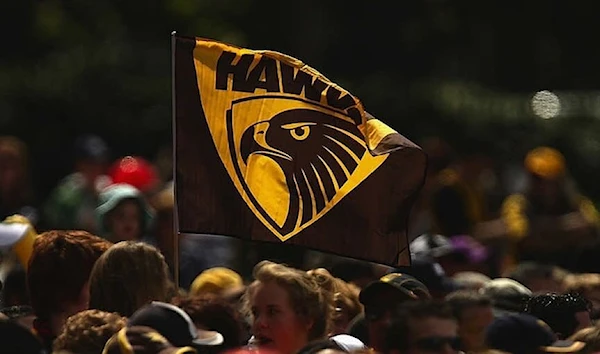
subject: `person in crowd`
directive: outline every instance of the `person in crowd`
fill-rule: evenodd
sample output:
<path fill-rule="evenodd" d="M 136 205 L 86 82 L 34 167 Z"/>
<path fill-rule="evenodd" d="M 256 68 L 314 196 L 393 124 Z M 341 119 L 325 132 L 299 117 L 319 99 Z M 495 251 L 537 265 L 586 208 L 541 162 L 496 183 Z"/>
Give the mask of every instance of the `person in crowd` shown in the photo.
<path fill-rule="evenodd" d="M 485 332 L 488 326 L 493 322 L 494 318 L 491 299 L 477 291 L 471 290 L 461 290 L 450 294 L 445 298 L 458 322 L 459 327 L 458 334 L 461 340 L 461 349 L 466 352 L 480 352 L 486 349 L 485 342 Z"/>
<path fill-rule="evenodd" d="M 152 328 L 163 336 L 173 345 L 179 347 L 191 347 L 202 353 L 217 353 L 223 350 L 224 337 L 221 333 L 214 331 L 209 331 L 197 328 L 190 317 L 180 308 L 171 304 L 160 302 L 153 302 L 142 307 L 131 316 L 128 321 L 127 327 L 143 326 Z"/>
<path fill-rule="evenodd" d="M 517 265 L 516 268 L 507 274 L 508 278 L 513 279 L 524 285 L 535 294 L 552 293 L 563 293 L 565 289 L 563 283 L 566 272 L 557 267 L 558 266 L 542 264 L 534 262 L 524 262 Z"/>
<path fill-rule="evenodd" d="M 422 301 L 404 303 L 394 315 L 392 320 L 385 332 L 385 339 L 384 346 L 378 351 L 383 354 L 420 353 L 441 353 L 445 354 L 458 353 L 460 349 L 460 340 L 458 336 L 458 325 L 449 307 L 442 302 Z"/>
<path fill-rule="evenodd" d="M 48 354 L 50 352 L 32 332 L 17 323 L 6 318 L 0 318 L 0 340 L 2 353 L 36 354 Z"/>
<path fill-rule="evenodd" d="M 12 320 L 16 321 L 27 328 L 32 329 L 35 316 L 31 307 L 31 303 L 27 287 L 27 278 L 25 269 L 20 266 L 13 266 L 13 268 L 9 270 L 4 280 L 1 292 L 1 298 L 2 308 L 0 311 L 6 315 Z"/>
<path fill-rule="evenodd" d="M 332 331 L 331 335 L 335 335 L 345 333 L 350 321 L 362 312 L 363 308 L 359 300 L 359 296 L 360 290 L 355 285 L 347 283 L 341 279 L 333 277 L 325 268 L 317 268 L 308 271 L 308 274 L 314 278 L 324 291 L 328 291 L 333 298 L 335 307 Z"/>
<path fill-rule="evenodd" d="M 29 167 L 29 159 L 26 144 L 17 138 L 12 136 L 0 136 L 0 221 L 14 214 L 24 215 L 33 225 L 37 225 L 40 217 L 38 213 L 36 200 L 34 195 Z"/>
<path fill-rule="evenodd" d="M 169 342 L 165 337 L 152 328 L 144 326 L 123 327 L 121 330 L 107 341 L 102 354 L 195 354 L 202 353 L 190 346 L 176 347 Z"/>
<path fill-rule="evenodd" d="M 13 266 L 6 275 L 2 284 L 1 291 L 1 302 L 3 307 L 24 306 L 29 306 L 31 303 L 27 288 L 27 275 L 25 269 L 19 266 Z"/>
<path fill-rule="evenodd" d="M 530 314 L 544 321 L 556 334 L 561 339 L 566 339 L 577 331 L 592 325 L 589 310 L 589 303 L 580 294 L 552 294 L 538 295 L 531 298 L 528 302 L 525 312 Z"/>
<path fill-rule="evenodd" d="M 114 243 L 122 241 L 137 241 L 148 240 L 154 216 L 154 213 L 141 194 L 139 190 L 132 186 L 127 184 L 113 184 L 104 189 L 100 194 L 99 199 L 99 205 L 96 209 L 96 215 L 99 234 Z"/>
<path fill-rule="evenodd" d="M 82 353 L 83 354 L 101 353 L 106 343 L 109 339 L 126 325 L 127 319 L 116 313 L 110 313 L 97 310 L 87 310 L 78 313 L 68 318 L 61 333 L 54 342 L 53 346 L 54 352 Z"/>
<path fill-rule="evenodd" d="M 208 269 L 199 274 L 193 282 L 190 288 L 190 294 L 195 295 L 200 295 L 211 294 L 220 296 L 224 293 L 231 290 L 244 287 L 243 281 L 240 275 L 235 271 L 225 267 L 214 267 L 209 269 Z"/>
<path fill-rule="evenodd" d="M 95 208 L 97 207 L 99 191 L 110 184 L 110 178 L 105 174 L 109 157 L 108 145 L 99 137 L 94 135 L 86 135 L 78 138 L 75 143 L 75 171 L 63 179 L 51 194 L 44 208 L 44 219 L 49 229 L 68 229 L 85 230 L 91 232 L 96 232 Z"/>
<path fill-rule="evenodd" d="M 98 259 L 90 274 L 90 308 L 110 312 L 116 312 L 126 317 L 130 316 L 141 307 L 153 301 L 168 301 L 169 295 L 172 285 L 164 258 L 155 247 L 141 242 L 123 241 L 114 245 Z"/>
<path fill-rule="evenodd" d="M 487 283 L 492 279 L 488 276 L 478 272 L 467 271 L 465 272 L 461 272 L 455 273 L 452 277 L 453 281 L 458 287 L 462 289 L 466 289 L 479 290 Z"/>
<path fill-rule="evenodd" d="M 491 299 L 495 316 L 500 316 L 513 313 L 519 313 L 524 311 L 528 302 L 532 295 L 531 291 L 523 285 L 514 280 L 506 278 L 496 278 L 485 284 L 480 290 L 481 293 Z"/>
<path fill-rule="evenodd" d="M 569 178 L 564 156 L 558 150 L 548 147 L 539 147 L 530 151 L 525 158 L 524 163 L 528 178 L 528 185 L 523 193 L 510 195 L 504 201 L 501 212 L 506 227 L 506 231 L 511 244 L 511 251 L 508 255 L 507 264 L 528 260 L 544 263 L 555 263 L 571 271 L 577 267 L 578 253 L 598 240 L 598 227 L 599 223 L 598 212 L 592 202 L 587 198 L 576 192 Z"/>
<path fill-rule="evenodd" d="M 457 284 L 446 273 L 444 268 L 439 264 L 435 258 L 424 256 L 422 257 L 416 257 L 412 259 L 410 267 L 405 267 L 397 268 L 397 272 L 409 274 L 414 277 L 424 284 L 428 290 L 432 298 L 437 299 L 444 299 L 446 295 L 459 289 Z"/>
<path fill-rule="evenodd" d="M 96 262 L 111 245 L 108 241 L 84 231 L 61 231 L 53 230 L 41 234 L 35 240 L 27 271 L 27 285 L 31 302 L 36 318 L 33 324 L 34 330 L 42 340 L 46 348 L 51 349 L 53 341 L 60 332 L 68 317 L 84 310 L 88 309 L 90 296 L 89 291 L 89 282 L 90 274 Z"/>
<path fill-rule="evenodd" d="M 565 278 L 564 285 L 566 292 L 573 293 L 579 293 L 587 300 L 591 306 L 591 314 L 592 319 L 597 320 L 600 316 L 600 274 L 596 273 L 584 273 L 582 274 L 570 274 Z"/>
<path fill-rule="evenodd" d="M 259 346 L 275 350 L 283 354 L 290 354 L 295 353 L 311 341 L 323 339 L 330 333 L 331 323 L 333 315 L 333 300 L 328 292 L 322 290 L 314 278 L 302 271 L 269 261 L 262 261 L 256 265 L 253 271 L 254 280 L 247 289 L 245 297 L 245 309 L 251 318 L 252 326 L 253 342 Z"/>
<path fill-rule="evenodd" d="M 574 342 L 566 340 L 559 340 L 548 325 L 541 320 L 528 314 L 510 314 L 495 319 L 493 323 L 489 326 L 486 335 L 486 343 L 491 348 L 513 354 L 530 354 L 553 353 L 578 353 L 585 347 L 585 343 L 581 342 Z"/>
<path fill-rule="evenodd" d="M 580 330 L 567 339 L 570 341 L 575 342 L 581 342 L 585 343 L 585 347 L 577 353 L 582 354 L 589 354 L 596 353 L 600 352 L 600 327 L 596 326 L 592 326 Z"/>
<path fill-rule="evenodd" d="M 370 347 L 377 351 L 383 350 L 385 338 L 384 335 L 392 314 L 398 306 L 405 302 L 411 301 L 431 299 L 431 295 L 425 285 L 412 276 L 406 274 L 396 273 L 391 273 L 382 277 L 377 281 L 370 284 L 360 292 L 359 299 L 364 307 L 364 318 L 353 323 L 349 334 L 353 335 Z"/>
<path fill-rule="evenodd" d="M 210 331 L 215 331 L 223 335 L 223 340 L 222 349 L 225 350 L 236 348 L 246 343 L 249 337 L 245 330 L 239 315 L 235 308 L 234 308 L 224 300 L 214 295 L 189 295 L 191 296 L 178 297 L 172 300 L 171 303 L 185 311 L 198 329 Z"/>

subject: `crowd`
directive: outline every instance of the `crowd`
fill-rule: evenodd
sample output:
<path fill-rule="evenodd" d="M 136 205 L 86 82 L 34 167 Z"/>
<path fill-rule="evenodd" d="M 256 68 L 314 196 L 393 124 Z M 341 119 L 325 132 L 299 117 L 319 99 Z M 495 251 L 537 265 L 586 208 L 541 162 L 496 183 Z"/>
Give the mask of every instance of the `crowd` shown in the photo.
<path fill-rule="evenodd" d="M 174 194 L 169 165 L 165 169 L 141 157 L 127 156 L 110 162 L 108 146 L 98 137 L 86 136 L 75 143 L 75 171 L 62 180 L 42 204 L 36 200 L 28 170 L 27 146 L 14 137 L 0 137 L 0 210 L 4 228 L 0 228 L 1 264 L 0 353 L 212 353 L 391 353 L 600 353 L 600 282 L 598 216 L 594 203 L 577 191 L 569 177 L 565 159 L 558 151 L 547 147 L 534 148 L 524 159 L 524 189 L 502 196 L 496 212 L 489 212 L 494 187 L 483 182 L 484 168 L 456 160 L 438 140 L 422 144 L 430 158 L 427 180 L 411 218 L 411 266 L 397 268 L 298 250 L 281 255 L 281 248 L 258 252 L 232 239 L 208 235 L 203 238 L 179 236 L 180 253 L 176 258 L 173 222 Z M 181 274 L 174 278 L 174 263 L 179 262 Z"/>

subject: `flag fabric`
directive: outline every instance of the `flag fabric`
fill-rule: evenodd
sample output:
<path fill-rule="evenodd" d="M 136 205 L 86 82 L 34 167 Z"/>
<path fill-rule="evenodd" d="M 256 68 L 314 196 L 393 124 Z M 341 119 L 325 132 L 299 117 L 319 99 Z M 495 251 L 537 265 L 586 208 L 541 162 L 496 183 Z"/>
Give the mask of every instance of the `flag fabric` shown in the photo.
<path fill-rule="evenodd" d="M 277 52 L 249 50 L 211 40 L 173 35 L 173 83 L 177 222 L 179 234 L 217 234 L 259 242 L 284 243 L 348 257 L 392 265 L 408 265 L 410 261 L 406 232 L 409 211 L 424 180 L 427 157 L 419 147 L 365 111 L 360 100 L 299 60 Z"/>

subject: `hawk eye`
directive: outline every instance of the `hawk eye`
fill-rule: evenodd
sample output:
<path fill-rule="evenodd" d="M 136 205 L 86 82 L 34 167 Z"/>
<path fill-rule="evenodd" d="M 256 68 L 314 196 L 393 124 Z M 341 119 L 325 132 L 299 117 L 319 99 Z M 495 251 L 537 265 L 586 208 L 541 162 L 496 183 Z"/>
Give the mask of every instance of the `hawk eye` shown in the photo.
<path fill-rule="evenodd" d="M 289 131 L 291 135 L 294 139 L 301 141 L 304 140 L 309 136 L 310 132 L 310 127 L 308 126 L 302 126 Z"/>
<path fill-rule="evenodd" d="M 287 124 L 282 126 L 282 128 L 288 130 L 291 136 L 296 140 L 301 141 L 306 139 L 310 134 L 311 130 L 310 126 L 312 125 L 316 125 L 316 123 L 293 123 L 291 124 Z"/>

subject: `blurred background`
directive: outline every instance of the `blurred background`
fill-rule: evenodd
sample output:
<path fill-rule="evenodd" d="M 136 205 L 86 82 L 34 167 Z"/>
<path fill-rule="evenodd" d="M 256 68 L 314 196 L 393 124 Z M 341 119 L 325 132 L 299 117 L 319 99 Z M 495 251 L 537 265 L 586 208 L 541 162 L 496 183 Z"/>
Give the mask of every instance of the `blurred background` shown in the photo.
<path fill-rule="evenodd" d="M 520 167 L 523 156 L 530 148 L 542 144 L 557 147 L 565 154 L 568 165 L 582 191 L 597 201 L 600 191 L 596 186 L 596 175 L 600 169 L 600 131 L 599 50 L 592 40 L 600 25 L 594 20 L 599 6 L 593 1 L 513 1 L 435 0 L 391 2 L 304 1 L 301 5 L 284 1 L 214 0 L 85 1 L 25 0 L 0 4 L 0 20 L 3 48 L 0 58 L 0 133 L 19 136 L 29 147 L 36 195 L 41 200 L 72 167 L 72 143 L 77 135 L 95 132 L 106 140 L 115 158 L 130 153 L 154 159 L 171 144 L 170 31 L 216 39 L 255 49 L 277 50 L 301 59 L 359 97 L 370 112 L 416 142 L 435 135 L 444 139 L 460 157 L 482 155 L 497 174 L 500 188 L 514 188 L 514 169 Z"/>
<path fill-rule="evenodd" d="M 569 190 L 569 208 L 549 213 L 565 215 L 574 210 L 591 210 L 588 222 L 597 223 L 595 205 L 600 199 L 596 181 L 600 168 L 600 73 L 600 52 L 593 35 L 600 32 L 600 23 L 594 19 L 600 7 L 595 1 L 504 1 L 444 0 L 360 2 L 306 0 L 302 4 L 271 0 L 153 0 L 141 1 L 24 0 L 0 4 L 0 25 L 3 47 L 0 57 L 0 135 L 18 137 L 27 148 L 26 167 L 31 180 L 26 200 L 21 202 L 41 210 L 62 178 L 80 168 L 75 166 L 83 151 L 73 146 L 78 137 L 94 133 L 106 142 L 109 163 L 129 155 L 142 157 L 154 165 L 158 187 L 168 189 L 172 174 L 171 67 L 171 32 L 219 40 L 247 48 L 275 50 L 299 58 L 360 98 L 369 112 L 424 148 L 430 157 L 429 180 L 412 216 L 410 238 L 431 232 L 453 235 L 465 233 L 486 239 L 502 233 L 491 224 L 476 230 L 473 225 L 500 218 L 508 195 L 524 190 L 534 171 L 524 171 L 524 156 L 536 146 L 552 146 L 565 156 L 554 160 L 567 177 L 561 187 Z M 469 209 L 469 226 L 461 230 L 440 229 L 431 192 L 449 167 L 477 194 L 463 210 Z M 437 205 L 445 216 L 455 221 L 456 200 L 444 197 Z M 45 220 L 42 212 L 41 223 L 35 223 L 38 230 L 68 226 Z M 93 142 L 87 141 L 83 157 L 94 155 Z M 15 212 L 5 199 L 4 217 Z M 570 196 L 587 196 L 584 204 Z"/>

